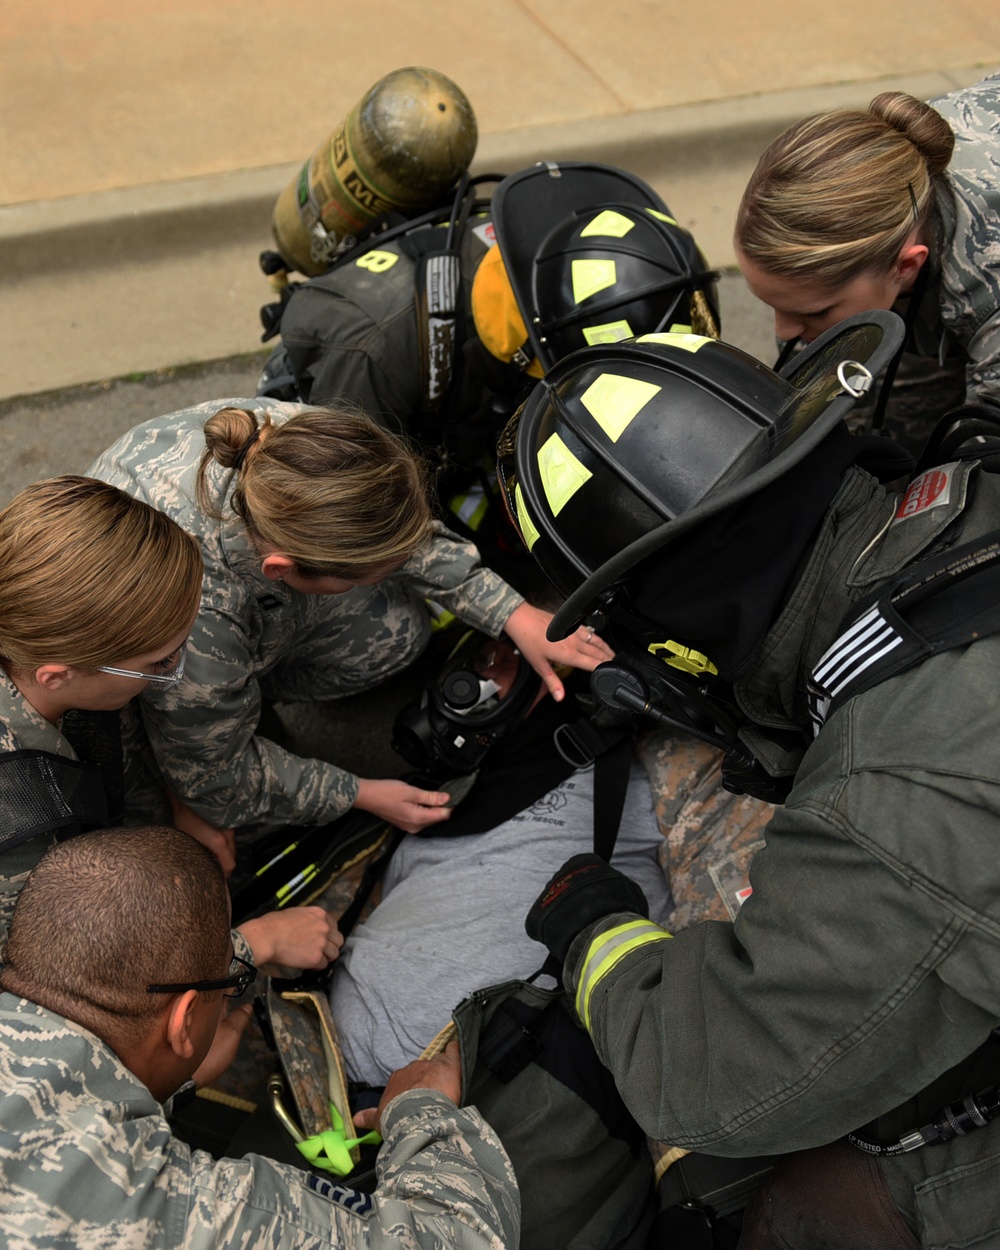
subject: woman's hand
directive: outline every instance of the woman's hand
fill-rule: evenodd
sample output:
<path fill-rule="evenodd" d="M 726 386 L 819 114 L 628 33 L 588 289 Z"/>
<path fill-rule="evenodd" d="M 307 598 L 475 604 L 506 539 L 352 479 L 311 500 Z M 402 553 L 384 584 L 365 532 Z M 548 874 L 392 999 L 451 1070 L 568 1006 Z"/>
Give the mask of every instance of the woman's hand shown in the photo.
<path fill-rule="evenodd" d="M 344 941 L 334 920 L 324 908 L 317 906 L 307 906 L 272 912 L 243 922 L 238 927 L 252 949 L 254 965 L 275 964 L 297 969 L 322 969 L 338 956 Z"/>
<path fill-rule="evenodd" d="M 172 792 L 168 790 L 174 826 L 193 837 L 214 854 L 219 861 L 225 876 L 229 877 L 235 867 L 235 834 L 233 829 L 217 829 L 199 816 Z"/>
<path fill-rule="evenodd" d="M 433 824 L 449 819 L 452 810 L 445 806 L 449 801 L 449 794 L 441 792 L 424 790 L 397 779 L 360 779 L 358 793 L 354 806 L 362 810 L 371 812 L 385 819 L 397 828 L 409 833 L 416 833 Z"/>
<path fill-rule="evenodd" d="M 546 638 L 546 631 L 553 615 L 524 602 L 509 617 L 504 629 L 524 657 L 539 674 L 555 700 L 562 701 L 565 693 L 563 684 L 552 665 L 561 664 L 591 672 L 601 663 L 613 658 L 614 652 L 590 627 L 581 627 L 564 639 L 553 643 Z"/>

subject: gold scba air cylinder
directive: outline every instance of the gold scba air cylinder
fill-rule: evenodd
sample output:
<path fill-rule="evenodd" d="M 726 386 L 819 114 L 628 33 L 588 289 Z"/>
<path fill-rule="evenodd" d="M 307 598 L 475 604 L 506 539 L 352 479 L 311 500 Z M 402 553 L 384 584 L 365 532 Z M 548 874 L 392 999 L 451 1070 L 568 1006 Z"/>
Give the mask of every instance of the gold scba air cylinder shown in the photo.
<path fill-rule="evenodd" d="M 272 212 L 272 231 L 278 251 L 290 267 L 310 276 L 323 272 L 345 239 L 350 239 L 377 216 L 394 208 L 408 213 L 429 206 L 454 185 L 470 164 L 478 141 L 475 115 L 464 93 L 447 76 L 426 67 L 406 67 L 382 77 L 352 109 L 340 127 L 314 152 L 299 174 L 281 193 Z"/>

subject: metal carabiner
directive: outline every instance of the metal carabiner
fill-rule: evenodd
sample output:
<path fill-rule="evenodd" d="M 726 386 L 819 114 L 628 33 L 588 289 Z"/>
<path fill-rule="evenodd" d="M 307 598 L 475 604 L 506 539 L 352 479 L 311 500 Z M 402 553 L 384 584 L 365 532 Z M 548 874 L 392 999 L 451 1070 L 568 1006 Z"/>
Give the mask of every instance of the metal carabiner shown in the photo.
<path fill-rule="evenodd" d="M 868 392 L 872 386 L 874 381 L 873 375 L 864 365 L 856 361 L 849 360 L 840 362 L 837 368 L 837 377 L 843 389 L 854 398 L 859 398 Z M 851 379 L 847 378 L 845 370 L 849 368 L 856 370 L 858 375 Z"/>

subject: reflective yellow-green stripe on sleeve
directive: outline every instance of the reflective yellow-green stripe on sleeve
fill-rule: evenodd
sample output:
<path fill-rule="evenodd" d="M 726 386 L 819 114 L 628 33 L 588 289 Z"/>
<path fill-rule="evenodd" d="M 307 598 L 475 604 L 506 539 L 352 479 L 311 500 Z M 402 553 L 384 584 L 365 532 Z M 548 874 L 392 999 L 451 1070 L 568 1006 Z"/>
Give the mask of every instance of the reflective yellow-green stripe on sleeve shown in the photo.
<path fill-rule="evenodd" d="M 575 1007 L 589 1033 L 590 1029 L 590 1004 L 593 991 L 602 979 L 630 952 L 650 943 L 669 940 L 672 936 L 669 932 L 645 919 L 637 919 L 620 925 L 597 936 L 591 943 L 583 964 L 576 992 Z"/>

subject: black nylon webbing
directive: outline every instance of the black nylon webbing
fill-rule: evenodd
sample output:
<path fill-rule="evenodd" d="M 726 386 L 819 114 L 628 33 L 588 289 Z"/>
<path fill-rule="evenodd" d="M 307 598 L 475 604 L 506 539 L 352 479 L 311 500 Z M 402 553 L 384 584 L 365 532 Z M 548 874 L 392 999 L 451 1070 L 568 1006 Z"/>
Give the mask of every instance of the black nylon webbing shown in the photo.
<path fill-rule="evenodd" d="M 625 737 L 609 750 L 595 758 L 594 797 L 594 852 L 609 864 L 617 840 L 627 792 L 631 760 L 631 738 Z"/>
<path fill-rule="evenodd" d="M 830 698 L 823 720 L 849 699 L 918 664 L 933 655 L 962 646 L 1000 631 L 1000 529 L 911 566 L 860 604 L 842 628 L 838 638 L 815 670 L 809 696 L 826 693 Z M 867 616 L 883 627 L 886 654 L 864 668 L 859 654 L 850 668 L 852 658 L 845 644 L 853 626 Z M 837 666 L 839 658 L 839 683 L 834 690 L 824 671 Z"/>
<path fill-rule="evenodd" d="M 39 834 L 56 831 L 68 836 L 108 825 L 108 810 L 101 773 L 93 764 L 75 761 L 37 750 L 19 750 L 0 754 L 0 851 L 9 850 Z"/>
<path fill-rule="evenodd" d="M 124 766 L 120 712 L 71 709 L 64 714 L 61 723 L 62 734 L 70 743 L 80 761 L 97 767 L 101 773 L 107 806 L 107 824 L 120 825 L 124 819 Z"/>

